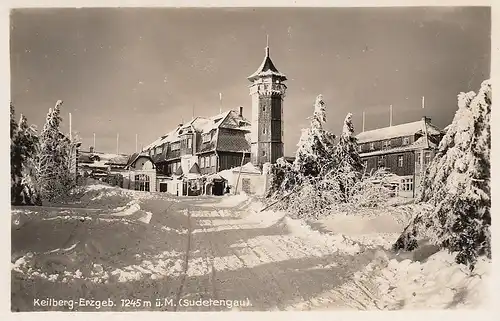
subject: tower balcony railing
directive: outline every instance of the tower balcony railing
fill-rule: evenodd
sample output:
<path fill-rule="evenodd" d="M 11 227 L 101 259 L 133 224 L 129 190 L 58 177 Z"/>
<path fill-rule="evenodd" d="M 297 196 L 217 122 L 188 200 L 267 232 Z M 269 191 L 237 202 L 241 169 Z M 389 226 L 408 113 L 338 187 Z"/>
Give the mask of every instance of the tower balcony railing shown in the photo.
<path fill-rule="evenodd" d="M 257 93 L 264 95 L 282 95 L 284 98 L 286 91 L 286 87 L 284 84 L 278 83 L 265 83 L 261 84 L 256 84 L 250 87 L 250 95 Z"/>

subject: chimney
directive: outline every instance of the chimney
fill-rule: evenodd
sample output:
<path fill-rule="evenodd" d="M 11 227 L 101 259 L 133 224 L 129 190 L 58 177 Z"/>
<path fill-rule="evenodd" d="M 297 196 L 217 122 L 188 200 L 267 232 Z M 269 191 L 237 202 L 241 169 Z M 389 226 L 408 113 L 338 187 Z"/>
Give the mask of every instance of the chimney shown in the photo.
<path fill-rule="evenodd" d="M 422 117 L 422 121 L 424 121 L 426 123 L 430 123 L 431 122 L 431 118 L 424 116 Z"/>
<path fill-rule="evenodd" d="M 94 147 L 92 146 L 91 145 L 89 149 L 90 153 L 94 153 Z"/>
<path fill-rule="evenodd" d="M 242 117 L 243 117 L 243 106 L 240 106 L 239 109 L 239 116 Z"/>

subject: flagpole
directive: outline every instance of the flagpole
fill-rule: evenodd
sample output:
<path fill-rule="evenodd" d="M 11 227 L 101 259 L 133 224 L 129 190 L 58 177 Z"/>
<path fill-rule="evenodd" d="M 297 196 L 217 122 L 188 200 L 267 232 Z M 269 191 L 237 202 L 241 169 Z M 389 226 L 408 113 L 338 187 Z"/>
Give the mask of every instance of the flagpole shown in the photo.
<path fill-rule="evenodd" d="M 362 132 L 366 131 L 365 130 L 365 111 L 363 111 L 362 118 Z"/>
<path fill-rule="evenodd" d="M 390 127 L 392 127 L 393 123 L 393 107 L 391 103 L 390 108 Z"/>
<path fill-rule="evenodd" d="M 118 155 L 119 151 L 119 133 L 117 133 L 117 139 L 116 152 Z"/>
<path fill-rule="evenodd" d="M 69 136 L 71 142 L 72 140 L 72 115 L 73 114 L 69 113 Z"/>
<path fill-rule="evenodd" d="M 136 134 L 135 148 L 136 154 L 138 150 L 138 134 Z"/>
<path fill-rule="evenodd" d="M 222 114 L 222 93 L 219 93 L 220 103 L 220 114 Z"/>
<path fill-rule="evenodd" d="M 96 143 L 96 135 L 97 134 L 93 133 L 93 148 L 95 152 L 96 150 L 96 145 L 95 147 Z"/>

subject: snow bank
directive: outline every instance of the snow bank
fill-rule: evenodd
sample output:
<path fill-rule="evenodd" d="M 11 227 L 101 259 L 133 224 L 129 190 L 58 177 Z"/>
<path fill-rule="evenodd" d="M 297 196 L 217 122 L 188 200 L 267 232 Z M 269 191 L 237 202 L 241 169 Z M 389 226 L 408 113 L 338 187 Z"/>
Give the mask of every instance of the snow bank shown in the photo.
<path fill-rule="evenodd" d="M 117 188 L 112 186 L 101 184 L 94 184 L 86 186 L 85 190 L 88 192 L 93 191 L 97 191 L 105 189 L 115 189 Z"/>
<path fill-rule="evenodd" d="M 292 219 L 288 217 L 285 217 L 285 222 L 290 232 L 294 235 L 310 241 L 325 245 L 329 248 L 334 248 L 341 252 L 351 254 L 356 254 L 360 252 L 360 247 L 357 243 L 341 234 L 331 234 L 321 233 L 313 229 L 304 222 L 298 219 Z"/>
<path fill-rule="evenodd" d="M 454 262 L 454 256 L 448 252 L 443 250 L 433 255 L 423 263 L 408 260 L 398 261 L 394 259 L 390 260 L 387 266 L 376 279 L 381 295 L 381 304 L 388 309 L 434 309 L 457 308 L 482 308 L 488 304 L 489 296 L 487 285 L 490 281 L 491 261 L 484 259 L 479 260 L 473 273 L 469 272 L 465 267 Z"/>
<path fill-rule="evenodd" d="M 247 194 L 243 192 L 242 193 L 235 195 L 224 196 L 218 204 L 217 202 L 217 207 L 226 208 L 235 207 L 249 200 L 249 198 Z M 201 204 L 198 206 L 205 207 L 212 207 L 215 205 L 212 203 L 208 203 L 206 204 Z"/>
<path fill-rule="evenodd" d="M 338 214 L 322 219 L 319 221 L 324 228 L 334 233 L 342 233 L 348 235 L 355 235 L 375 233 L 399 233 L 404 229 L 404 225 L 397 221 L 393 215 L 389 214 L 383 214 L 375 217 L 371 217 L 343 214 Z"/>

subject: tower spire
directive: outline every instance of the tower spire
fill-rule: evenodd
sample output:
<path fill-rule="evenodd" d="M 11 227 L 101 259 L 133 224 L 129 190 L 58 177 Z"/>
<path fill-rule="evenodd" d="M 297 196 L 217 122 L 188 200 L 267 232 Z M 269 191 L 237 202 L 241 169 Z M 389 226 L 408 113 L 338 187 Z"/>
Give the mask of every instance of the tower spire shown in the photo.
<path fill-rule="evenodd" d="M 267 33 L 266 42 L 266 57 L 269 57 L 269 36 Z"/>

